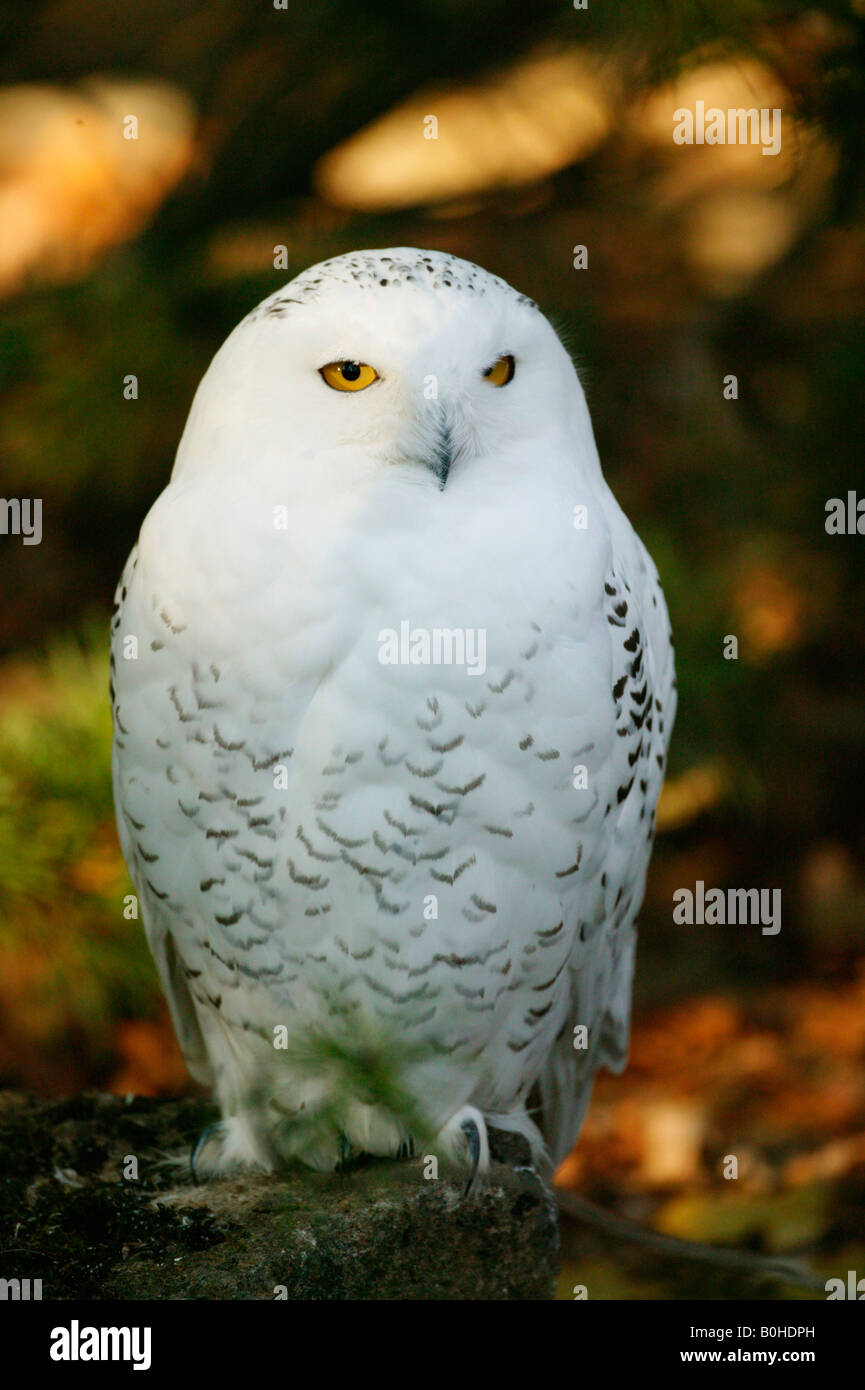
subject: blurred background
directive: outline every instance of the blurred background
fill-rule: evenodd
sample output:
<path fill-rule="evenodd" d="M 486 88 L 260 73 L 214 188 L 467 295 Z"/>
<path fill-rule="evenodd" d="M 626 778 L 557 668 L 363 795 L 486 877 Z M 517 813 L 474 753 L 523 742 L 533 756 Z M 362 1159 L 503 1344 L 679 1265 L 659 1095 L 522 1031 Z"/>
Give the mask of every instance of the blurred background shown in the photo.
<path fill-rule="evenodd" d="M 227 331 L 261 298 L 311 262 L 355 248 L 406 245 L 444 249 L 483 264 L 538 301 L 559 329 L 581 370 L 608 479 L 660 568 L 678 647 L 679 711 L 641 933 L 632 1058 L 624 1077 L 600 1079 L 583 1139 L 560 1173 L 560 1183 L 657 1230 L 769 1252 L 803 1251 L 827 1277 L 865 1268 L 865 1053 L 864 536 L 826 533 L 826 502 L 865 485 L 862 397 L 865 312 L 865 1 L 619 0 L 617 4 L 438 0 L 276 6 L 268 0 L 34 0 L 0 5 L 0 493 L 43 500 L 42 544 L 0 535 L 0 1083 L 55 1096 L 88 1087 L 158 1095 L 189 1089 L 140 927 L 121 911 L 129 886 L 118 848 L 111 801 L 106 627 L 114 585 L 146 510 L 166 483 L 195 385 Z M 741 1297 L 742 1279 L 633 1252 L 565 1222 L 562 1297 L 579 1282 L 595 1297 Z M 781 888 L 783 929 L 673 925 L 672 893 L 701 879 L 709 886 Z M 673 111 L 708 106 L 782 109 L 782 151 L 767 157 L 758 145 L 675 145 Z M 738 1156 L 739 1179 L 723 1178 L 725 1155 Z M 726 637 L 738 638 L 738 659 L 724 658 Z"/>

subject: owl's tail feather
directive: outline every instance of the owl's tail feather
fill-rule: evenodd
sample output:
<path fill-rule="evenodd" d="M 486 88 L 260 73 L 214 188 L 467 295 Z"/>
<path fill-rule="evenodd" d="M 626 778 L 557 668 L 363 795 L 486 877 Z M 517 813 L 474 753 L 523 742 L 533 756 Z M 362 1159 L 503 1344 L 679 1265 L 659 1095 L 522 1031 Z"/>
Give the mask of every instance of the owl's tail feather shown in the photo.
<path fill-rule="evenodd" d="M 573 1192 L 556 1189 L 556 1199 L 560 1210 L 580 1221 L 593 1226 L 617 1238 L 636 1243 L 661 1255 L 710 1264 L 761 1279 L 777 1279 L 796 1287 L 813 1291 L 825 1292 L 825 1282 L 802 1262 L 763 1256 L 752 1252 L 725 1247 L 711 1246 L 674 1237 L 643 1227 L 615 1213 L 604 1210 Z"/>

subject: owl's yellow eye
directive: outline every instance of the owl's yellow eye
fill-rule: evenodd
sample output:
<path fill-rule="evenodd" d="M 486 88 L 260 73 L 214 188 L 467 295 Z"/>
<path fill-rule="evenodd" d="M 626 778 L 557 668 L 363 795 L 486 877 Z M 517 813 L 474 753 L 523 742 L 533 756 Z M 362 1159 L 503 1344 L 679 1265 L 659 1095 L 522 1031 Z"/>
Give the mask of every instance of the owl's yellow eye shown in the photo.
<path fill-rule="evenodd" d="M 512 355 L 503 355 L 497 359 L 495 363 L 484 372 L 485 379 L 495 386 L 500 387 L 509 383 L 513 378 L 515 371 L 515 362 Z"/>
<path fill-rule="evenodd" d="M 329 363 L 320 369 L 320 373 L 327 385 L 336 390 L 353 392 L 365 389 L 378 379 L 378 373 L 368 364 L 346 360 Z"/>

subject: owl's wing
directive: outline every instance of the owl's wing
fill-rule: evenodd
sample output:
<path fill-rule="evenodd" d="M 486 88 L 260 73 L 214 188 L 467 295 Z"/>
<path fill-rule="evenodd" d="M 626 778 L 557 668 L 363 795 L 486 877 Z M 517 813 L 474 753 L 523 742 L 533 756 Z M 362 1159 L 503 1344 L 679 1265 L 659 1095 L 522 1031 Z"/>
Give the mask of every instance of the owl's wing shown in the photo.
<path fill-rule="evenodd" d="M 617 1073 L 625 1066 L 629 1043 L 632 981 L 636 942 L 636 917 L 641 904 L 654 833 L 656 803 L 660 792 L 676 703 L 673 651 L 668 615 L 657 572 L 647 552 L 619 512 L 619 544 L 613 546 L 613 564 L 606 580 L 603 600 L 609 636 L 611 668 L 610 719 L 616 723 L 610 752 L 609 806 L 597 808 L 602 819 L 599 842 L 604 864 L 598 896 L 581 923 L 575 924 L 573 949 L 569 965 L 572 1007 L 539 1078 L 541 1130 L 554 1163 L 559 1164 L 570 1151 L 579 1132 L 590 1099 L 594 1075 L 602 1065 Z"/>
<path fill-rule="evenodd" d="M 167 919 L 154 908 L 156 904 L 143 876 L 136 871 L 139 859 L 128 817 L 124 812 L 126 801 L 120 770 L 118 753 L 125 731 L 120 715 L 116 687 L 119 661 L 123 660 L 122 645 L 126 629 L 126 604 L 138 561 L 138 546 L 132 550 L 116 590 L 111 625 L 111 670 L 110 695 L 115 724 L 115 742 L 113 756 L 114 800 L 118 833 L 125 861 L 130 868 L 148 940 L 168 1004 L 176 1035 L 187 1065 L 194 1078 L 205 1085 L 213 1084 L 213 1075 L 195 1007 Z"/>

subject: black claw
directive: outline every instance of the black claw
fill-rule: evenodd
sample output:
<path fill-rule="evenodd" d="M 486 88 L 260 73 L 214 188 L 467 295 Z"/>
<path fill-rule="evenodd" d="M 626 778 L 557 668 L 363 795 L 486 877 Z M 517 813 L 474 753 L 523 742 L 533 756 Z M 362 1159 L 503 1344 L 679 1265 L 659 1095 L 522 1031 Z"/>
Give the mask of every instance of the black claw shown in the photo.
<path fill-rule="evenodd" d="M 473 1177 L 479 1163 L 481 1152 L 481 1142 L 480 1133 L 477 1125 L 473 1120 L 467 1119 L 461 1122 L 461 1129 L 467 1136 L 473 1168 Z"/>
<path fill-rule="evenodd" d="M 473 1189 L 477 1176 L 481 1153 L 481 1142 L 480 1133 L 477 1125 L 473 1120 L 467 1119 L 461 1122 L 461 1130 L 466 1135 L 472 1163 L 472 1170 L 463 1192 L 463 1198 L 467 1197 Z"/>
<path fill-rule="evenodd" d="M 202 1132 L 192 1148 L 190 1154 L 190 1170 L 193 1181 L 198 1183 L 198 1176 L 196 1170 L 196 1164 L 202 1149 L 210 1137 L 214 1134 L 222 1127 L 218 1122 L 217 1122 L 206 1127 Z"/>

